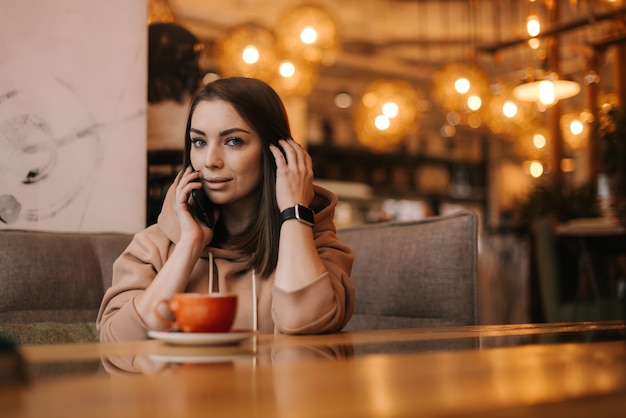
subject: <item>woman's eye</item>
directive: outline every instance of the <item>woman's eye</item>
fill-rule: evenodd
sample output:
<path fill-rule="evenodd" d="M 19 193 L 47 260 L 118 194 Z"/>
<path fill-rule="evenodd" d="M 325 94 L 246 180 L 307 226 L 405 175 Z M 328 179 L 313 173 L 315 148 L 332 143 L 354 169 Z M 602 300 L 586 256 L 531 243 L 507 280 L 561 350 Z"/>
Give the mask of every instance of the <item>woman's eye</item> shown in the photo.
<path fill-rule="evenodd" d="M 192 138 L 191 140 L 192 144 L 196 147 L 201 147 L 205 145 L 206 145 L 206 143 L 203 139 L 197 138 Z"/>
<path fill-rule="evenodd" d="M 226 144 L 230 146 L 238 146 L 242 144 L 243 144 L 243 142 L 240 138 L 234 137 L 230 138 L 227 138 L 226 140 Z"/>

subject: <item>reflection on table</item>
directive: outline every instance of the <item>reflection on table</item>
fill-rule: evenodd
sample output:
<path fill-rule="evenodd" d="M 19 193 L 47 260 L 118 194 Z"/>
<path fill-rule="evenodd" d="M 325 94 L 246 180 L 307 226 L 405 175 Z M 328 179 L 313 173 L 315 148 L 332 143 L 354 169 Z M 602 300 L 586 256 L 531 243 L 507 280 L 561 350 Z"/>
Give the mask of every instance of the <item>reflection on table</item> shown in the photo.
<path fill-rule="evenodd" d="M 0 391 L 3 417 L 52 416 L 105 417 L 167 416 L 318 417 L 473 416 L 571 416 L 591 408 L 597 416 L 622 416 L 626 406 L 626 334 L 623 320 L 590 323 L 533 324 L 365 331 L 312 336 L 258 335 L 237 345 L 204 347 L 172 346 L 153 340 L 139 342 L 20 347 L 19 351 L 26 361 L 31 377 L 29 385 L 4 386 Z M 99 370 L 36 377 L 32 374 L 41 366 L 68 364 L 90 364 L 100 362 Z"/>

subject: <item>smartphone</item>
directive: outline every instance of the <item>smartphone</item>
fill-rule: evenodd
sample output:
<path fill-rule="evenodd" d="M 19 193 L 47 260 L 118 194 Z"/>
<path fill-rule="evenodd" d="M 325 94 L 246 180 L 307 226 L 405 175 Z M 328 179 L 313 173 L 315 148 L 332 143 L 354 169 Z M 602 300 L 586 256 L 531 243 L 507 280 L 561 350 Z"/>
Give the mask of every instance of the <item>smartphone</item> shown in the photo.
<path fill-rule="evenodd" d="M 214 216 L 214 205 L 202 190 L 194 189 L 191 193 L 193 201 L 191 208 L 192 212 L 196 218 L 206 224 L 209 228 L 213 228 L 215 223 Z"/>

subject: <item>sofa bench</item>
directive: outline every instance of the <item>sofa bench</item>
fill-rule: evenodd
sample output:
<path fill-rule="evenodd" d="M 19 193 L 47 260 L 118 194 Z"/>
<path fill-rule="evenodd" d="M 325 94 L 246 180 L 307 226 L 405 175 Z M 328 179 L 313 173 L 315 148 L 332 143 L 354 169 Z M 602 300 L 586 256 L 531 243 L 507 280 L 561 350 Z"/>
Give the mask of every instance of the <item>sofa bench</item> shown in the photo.
<path fill-rule="evenodd" d="M 98 341 L 99 335 L 95 326 L 95 320 L 105 289 L 111 286 L 112 266 L 114 261 L 131 241 L 133 235 L 120 233 L 92 233 L 50 232 L 15 230 L 0 230 L 0 336 L 20 344 L 33 344 Z"/>
<path fill-rule="evenodd" d="M 478 322 L 478 304 L 477 297 L 478 219 L 476 213 L 469 211 L 461 211 L 443 216 L 434 216 L 412 221 L 398 221 L 357 226 L 338 230 L 339 239 L 351 247 L 356 254 L 351 276 L 356 288 L 355 311 L 345 330 L 383 329 L 474 325 Z"/>
<path fill-rule="evenodd" d="M 338 237 L 355 250 L 355 260 L 352 275 L 357 291 L 355 313 L 346 330 L 432 326 L 467 325 L 476 324 L 476 215 L 470 212 L 460 212 L 452 215 L 432 217 L 417 221 L 364 225 L 338 230 Z M 32 344 L 97 341 L 99 337 L 95 327 L 95 320 L 105 290 L 110 286 L 113 262 L 130 242 L 133 235 L 116 233 L 79 233 L 0 230 L 0 337 L 8 338 L 19 344 Z"/>

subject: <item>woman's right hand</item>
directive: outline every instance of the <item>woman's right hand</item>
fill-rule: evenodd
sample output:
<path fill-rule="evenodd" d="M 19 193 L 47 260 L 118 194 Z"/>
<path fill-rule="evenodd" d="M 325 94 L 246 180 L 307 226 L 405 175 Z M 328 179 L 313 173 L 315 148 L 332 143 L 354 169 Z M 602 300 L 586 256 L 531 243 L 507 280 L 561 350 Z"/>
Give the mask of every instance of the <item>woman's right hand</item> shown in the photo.
<path fill-rule="evenodd" d="M 205 248 L 211 241 L 213 237 L 213 230 L 194 217 L 190 209 L 191 199 L 190 197 L 192 190 L 199 190 L 203 194 L 202 185 L 198 180 L 200 173 L 193 170 L 187 166 L 176 188 L 175 208 L 174 208 L 179 224 L 181 232 L 181 240 L 189 240 L 201 250 Z"/>

